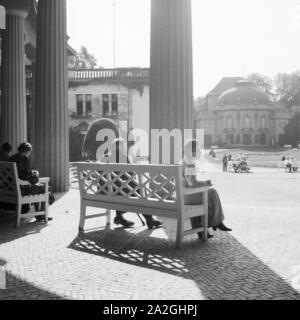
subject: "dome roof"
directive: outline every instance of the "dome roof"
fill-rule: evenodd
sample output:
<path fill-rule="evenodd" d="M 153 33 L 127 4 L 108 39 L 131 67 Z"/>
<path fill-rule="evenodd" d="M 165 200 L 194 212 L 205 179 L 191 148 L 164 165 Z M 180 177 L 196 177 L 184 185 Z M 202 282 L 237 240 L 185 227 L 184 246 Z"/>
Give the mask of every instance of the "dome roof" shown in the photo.
<path fill-rule="evenodd" d="M 245 80 L 241 80 L 236 83 L 235 87 L 224 92 L 218 99 L 218 104 L 223 105 L 234 105 L 238 104 L 242 105 L 257 104 L 270 104 L 271 101 L 267 94 L 260 90 L 254 87 L 252 82 Z"/>

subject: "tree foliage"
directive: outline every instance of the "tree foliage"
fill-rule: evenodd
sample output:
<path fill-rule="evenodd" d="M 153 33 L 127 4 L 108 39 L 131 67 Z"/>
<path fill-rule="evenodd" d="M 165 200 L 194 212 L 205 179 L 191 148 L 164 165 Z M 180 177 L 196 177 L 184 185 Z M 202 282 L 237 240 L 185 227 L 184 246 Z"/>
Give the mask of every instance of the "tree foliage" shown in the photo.
<path fill-rule="evenodd" d="M 118 127 L 116 125 L 112 120 L 103 118 L 94 122 L 90 127 L 86 136 L 84 140 L 83 147 L 83 152 L 88 160 L 95 161 L 96 159 L 97 152 L 98 148 L 106 141 L 97 141 L 97 135 L 100 130 L 106 129 L 110 129 L 114 131 L 116 138 L 120 136 Z"/>
<path fill-rule="evenodd" d="M 256 88 L 263 91 L 267 94 L 272 97 L 273 95 L 272 90 L 273 86 L 272 79 L 268 77 L 258 73 L 253 73 L 249 75 L 248 75 L 247 79 L 253 83 Z"/>
<path fill-rule="evenodd" d="M 71 162 L 78 161 L 82 160 L 82 146 L 84 137 L 83 136 L 80 132 L 72 127 L 70 128 L 69 129 L 69 152 L 70 160 Z"/>
<path fill-rule="evenodd" d="M 285 106 L 290 107 L 298 105 L 299 107 L 300 103 L 300 71 L 297 71 L 290 74 L 285 73 L 281 73 L 277 75 L 274 82 L 275 82 L 277 100 Z"/>
<path fill-rule="evenodd" d="M 80 69 L 93 69 L 97 67 L 97 60 L 93 54 L 89 53 L 86 47 L 82 46 L 81 46 L 80 50 L 77 54 L 73 59 L 73 60 L 69 62 L 69 68 Z"/>
<path fill-rule="evenodd" d="M 284 135 L 284 143 L 295 145 L 296 145 L 300 144 L 300 114 L 298 111 L 294 116 L 288 123 L 285 127 L 284 130 L 285 134 Z"/>

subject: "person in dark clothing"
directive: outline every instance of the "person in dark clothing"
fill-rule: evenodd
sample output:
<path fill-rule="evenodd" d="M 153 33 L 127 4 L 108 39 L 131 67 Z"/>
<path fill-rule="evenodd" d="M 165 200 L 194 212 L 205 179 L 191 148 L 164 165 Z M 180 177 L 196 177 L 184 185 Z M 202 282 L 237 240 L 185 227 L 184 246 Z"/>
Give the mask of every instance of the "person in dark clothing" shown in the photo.
<path fill-rule="evenodd" d="M 112 149 L 112 153 L 105 156 L 102 162 L 111 163 L 130 163 L 130 162 L 126 153 L 125 150 L 126 141 L 122 139 L 117 139 L 113 142 Z M 116 211 L 116 216 L 113 222 L 118 225 L 122 225 L 123 227 L 128 228 L 132 227 L 135 224 L 131 221 L 125 219 L 124 214 L 127 212 L 120 211 Z M 143 215 L 146 221 L 148 229 L 158 228 L 162 226 L 162 221 L 156 220 L 153 216 L 149 215 Z M 137 186 L 135 182 L 131 180 L 128 185 L 131 189 L 135 189 Z M 121 181 L 115 181 L 114 184 L 119 187 L 121 186 Z M 128 176 L 124 174 L 124 175 L 120 177 L 123 180 L 128 180 Z M 129 193 L 131 190 L 124 188 L 121 190 L 126 193 Z M 129 171 L 128 174 L 133 175 Z M 135 191 L 139 193 L 139 190 Z M 115 174 L 120 174 L 116 172 Z"/>
<path fill-rule="evenodd" d="M 227 172 L 228 170 L 228 155 L 225 153 L 222 160 L 223 166 L 223 172 Z"/>
<path fill-rule="evenodd" d="M 32 151 L 32 146 L 28 143 L 22 143 L 18 148 L 18 153 L 12 156 L 11 160 L 16 163 L 18 172 L 19 178 L 30 183 L 30 185 L 21 186 L 21 192 L 22 196 L 32 195 L 36 195 L 45 193 L 45 187 L 43 184 L 39 184 L 39 171 L 33 170 L 31 166 L 31 162 L 29 157 Z M 29 205 L 24 205 L 21 212 L 25 213 L 28 212 L 30 208 Z M 39 204 L 35 204 L 35 210 L 38 211 L 39 209 Z M 44 217 L 35 217 L 39 221 L 44 219 Z M 53 218 L 48 218 L 49 222 Z"/>
<path fill-rule="evenodd" d="M 12 145 L 11 144 L 6 142 L 6 143 L 3 144 L 1 148 L 0 155 L 0 161 L 3 162 L 10 162 L 11 160 Z"/>

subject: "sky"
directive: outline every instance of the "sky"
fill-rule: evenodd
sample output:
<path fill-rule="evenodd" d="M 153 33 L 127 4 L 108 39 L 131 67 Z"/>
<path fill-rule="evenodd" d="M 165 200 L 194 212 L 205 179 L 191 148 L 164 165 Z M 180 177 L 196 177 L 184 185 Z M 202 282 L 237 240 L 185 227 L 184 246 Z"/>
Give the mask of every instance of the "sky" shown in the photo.
<path fill-rule="evenodd" d="M 256 72 L 272 77 L 281 72 L 289 73 L 300 69 L 300 0 L 192 0 L 192 7 L 194 86 L 194 97 L 205 96 L 224 76 L 246 76 L 251 73 Z M 96 56 L 99 65 L 105 68 L 114 68 L 114 17 L 113 3 L 116 2 L 115 9 L 115 54 L 115 67 L 150 67 L 150 32 L 151 0 L 68 0 L 68 33 L 70 37 L 69 44 L 78 51 L 81 45 L 86 46 L 90 52 Z"/>

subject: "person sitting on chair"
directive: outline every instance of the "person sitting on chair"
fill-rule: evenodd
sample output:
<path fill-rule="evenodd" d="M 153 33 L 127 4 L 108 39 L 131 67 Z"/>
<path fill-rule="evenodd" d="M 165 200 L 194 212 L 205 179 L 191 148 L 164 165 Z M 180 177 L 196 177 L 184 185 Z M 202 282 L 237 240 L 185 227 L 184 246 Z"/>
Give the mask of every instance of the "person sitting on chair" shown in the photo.
<path fill-rule="evenodd" d="M 11 160 L 12 145 L 11 144 L 6 142 L 6 143 L 3 144 L 1 148 L 0 155 L 0 161 L 3 162 L 10 162 Z"/>
<path fill-rule="evenodd" d="M 202 183 L 197 180 L 197 161 L 200 157 L 200 145 L 197 140 L 193 139 L 186 144 L 184 148 L 184 156 L 182 161 L 183 169 L 183 186 L 192 188 L 197 187 Z M 212 227 L 215 232 L 218 229 L 222 231 L 233 231 L 224 225 L 224 215 L 222 205 L 218 193 L 215 189 L 211 188 L 208 191 L 208 228 Z M 186 205 L 193 205 L 202 204 L 202 193 L 196 193 L 191 195 L 185 196 L 184 200 Z M 202 227 L 202 216 L 191 219 L 192 228 L 194 229 Z M 197 235 L 202 239 L 202 234 L 200 233 Z M 208 233 L 208 238 L 214 237 Z"/>
<path fill-rule="evenodd" d="M 31 162 L 29 157 L 32 151 L 32 146 L 28 143 L 22 143 L 18 148 L 18 153 L 12 156 L 12 161 L 16 163 L 18 172 L 19 178 L 30 183 L 30 185 L 21 186 L 21 190 L 22 196 L 31 195 L 36 195 L 45 193 L 45 186 L 38 183 L 39 179 L 39 171 L 33 170 L 31 166 Z M 27 213 L 30 209 L 29 205 L 23 205 L 22 212 Z M 35 218 L 39 221 L 44 220 L 44 216 L 38 216 Z M 35 206 L 35 210 L 39 212 L 39 205 L 38 202 Z M 48 219 L 50 222 L 53 218 L 48 217 Z"/>
<path fill-rule="evenodd" d="M 101 162 L 112 163 L 130 163 L 127 155 L 125 149 L 126 145 L 126 141 L 122 139 L 115 139 L 112 145 L 112 152 L 104 157 Z M 124 218 L 124 213 L 127 212 L 120 211 L 116 211 L 116 216 L 113 222 L 117 225 L 121 225 L 126 228 L 133 227 L 134 223 Z M 154 228 L 158 228 L 162 226 L 162 222 L 156 219 L 150 215 L 143 215 L 146 221 L 147 226 L 149 230 Z M 136 183 L 132 180 L 128 185 L 131 189 L 136 189 Z M 117 186 L 121 186 L 121 182 L 116 181 L 114 184 Z M 128 180 L 128 178 L 125 174 L 123 178 L 121 175 L 121 179 Z M 121 189 L 124 191 L 129 193 L 129 188 L 128 191 Z"/>

